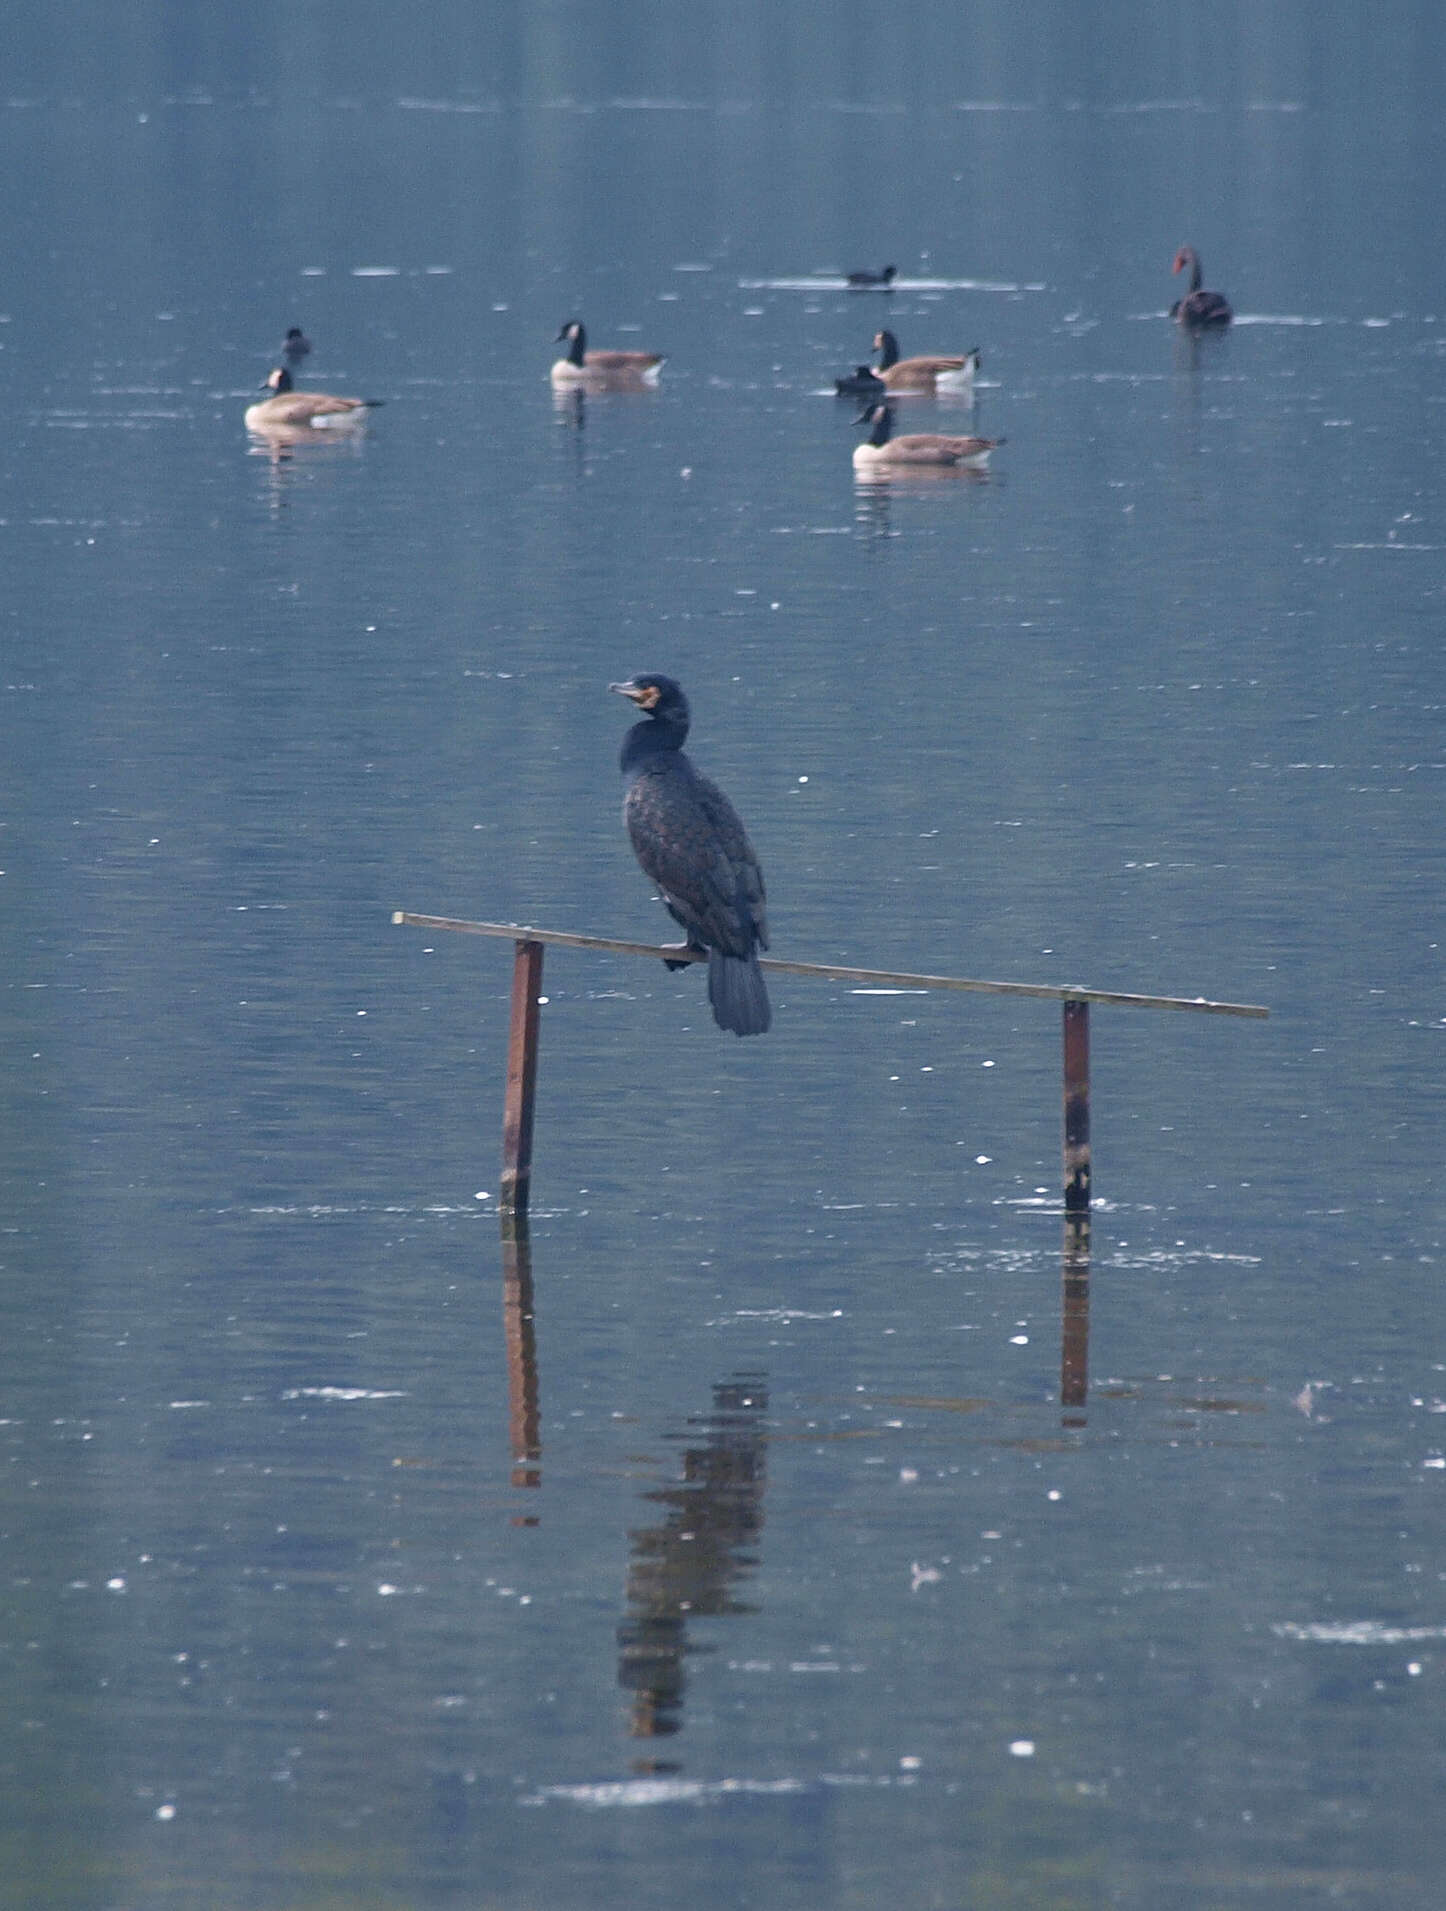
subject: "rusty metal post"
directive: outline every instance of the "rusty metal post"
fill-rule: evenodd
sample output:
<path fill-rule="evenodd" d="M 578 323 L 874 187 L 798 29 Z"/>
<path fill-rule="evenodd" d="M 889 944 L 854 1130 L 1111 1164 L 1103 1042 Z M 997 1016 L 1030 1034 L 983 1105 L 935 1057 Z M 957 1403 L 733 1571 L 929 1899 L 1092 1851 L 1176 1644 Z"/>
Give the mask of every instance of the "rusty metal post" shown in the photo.
<path fill-rule="evenodd" d="M 545 945 L 536 940 L 517 940 L 515 950 L 503 1132 L 503 1154 L 499 1204 L 503 1214 L 524 1215 L 529 1205 L 535 1089 L 539 1038 L 539 999 Z"/>
<path fill-rule="evenodd" d="M 1063 1007 L 1063 1159 L 1064 1205 L 1066 1215 L 1089 1214 L 1091 1203 L 1091 1165 L 1089 1095 L 1089 1003 L 1081 1000 L 1065 1000 Z"/>

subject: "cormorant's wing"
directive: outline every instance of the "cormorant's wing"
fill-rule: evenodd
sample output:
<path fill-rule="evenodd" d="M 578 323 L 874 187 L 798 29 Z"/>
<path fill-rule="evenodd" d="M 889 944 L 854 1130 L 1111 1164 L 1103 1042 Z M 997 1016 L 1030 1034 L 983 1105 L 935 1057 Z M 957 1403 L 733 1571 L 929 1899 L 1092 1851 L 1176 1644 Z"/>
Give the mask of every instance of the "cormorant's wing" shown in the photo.
<path fill-rule="evenodd" d="M 661 889 L 675 916 L 696 940 L 731 955 L 746 957 L 757 943 L 767 947 L 763 880 L 742 824 L 722 790 L 695 771 L 685 758 L 676 757 L 643 770 L 630 786 L 623 810 L 629 835 L 642 868 Z"/>

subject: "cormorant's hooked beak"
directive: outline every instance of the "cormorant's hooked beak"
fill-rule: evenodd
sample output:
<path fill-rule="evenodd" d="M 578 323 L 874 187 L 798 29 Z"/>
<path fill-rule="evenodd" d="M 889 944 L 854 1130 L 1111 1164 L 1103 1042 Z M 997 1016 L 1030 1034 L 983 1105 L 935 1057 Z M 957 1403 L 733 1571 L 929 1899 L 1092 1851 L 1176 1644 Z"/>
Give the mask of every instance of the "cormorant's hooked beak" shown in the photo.
<path fill-rule="evenodd" d="M 624 695 L 642 708 L 650 708 L 657 700 L 657 693 L 654 686 L 640 684 L 632 680 L 624 682 L 609 683 L 608 689 L 612 692 Z"/>

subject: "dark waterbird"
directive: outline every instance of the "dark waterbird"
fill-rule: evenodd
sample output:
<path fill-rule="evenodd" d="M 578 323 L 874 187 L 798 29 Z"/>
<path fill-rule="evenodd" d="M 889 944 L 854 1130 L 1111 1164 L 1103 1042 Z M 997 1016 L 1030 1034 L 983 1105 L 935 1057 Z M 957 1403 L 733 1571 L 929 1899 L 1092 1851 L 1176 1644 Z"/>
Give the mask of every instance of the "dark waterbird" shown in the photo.
<path fill-rule="evenodd" d="M 723 791 L 696 769 L 682 748 L 689 734 L 690 708 L 681 687 L 669 677 L 648 672 L 608 687 L 627 697 L 646 715 L 627 732 L 619 759 L 625 784 L 624 821 L 639 864 L 660 890 L 667 910 L 686 932 L 689 957 L 708 960 L 708 997 L 716 1024 L 741 1036 L 767 1032 L 772 1013 L 757 954 L 768 946 L 764 883 L 758 861 L 739 817 Z M 686 961 L 669 961 L 668 968 L 687 967 Z"/>
<path fill-rule="evenodd" d="M 887 290 L 892 288 L 892 284 L 897 272 L 897 266 L 889 264 L 878 271 L 868 270 L 859 270 L 851 271 L 846 274 L 846 284 L 851 289 L 860 289 Z"/>
<path fill-rule="evenodd" d="M 884 398 L 887 394 L 888 388 L 867 363 L 857 365 L 852 373 L 838 377 L 834 380 L 836 393 L 841 396 Z"/>
<path fill-rule="evenodd" d="M 290 326 L 287 331 L 281 345 L 281 355 L 288 365 L 295 367 L 312 351 L 312 345 L 299 326 Z"/>
<path fill-rule="evenodd" d="M 1202 288 L 1202 269 L 1199 257 L 1192 246 L 1185 245 L 1178 250 L 1171 271 L 1176 274 L 1188 269 L 1190 273 L 1189 288 L 1186 294 L 1171 307 L 1169 316 L 1182 326 L 1191 329 L 1224 328 L 1232 322 L 1233 314 L 1230 304 L 1222 293 Z"/>

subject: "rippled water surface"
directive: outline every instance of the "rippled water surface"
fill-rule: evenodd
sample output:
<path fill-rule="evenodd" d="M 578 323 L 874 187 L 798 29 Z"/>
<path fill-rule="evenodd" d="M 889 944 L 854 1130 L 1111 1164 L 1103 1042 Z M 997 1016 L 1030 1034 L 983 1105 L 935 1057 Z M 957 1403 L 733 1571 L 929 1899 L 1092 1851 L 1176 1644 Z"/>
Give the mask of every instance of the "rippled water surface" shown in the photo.
<path fill-rule="evenodd" d="M 33 1907 L 614 1906 L 1388 1908 L 1436 1901 L 1446 1741 L 1446 1345 L 1441 1298 L 1443 364 L 1438 13 L 1293 5 L 1182 24 L 1145 7 L 923 8 L 888 30 L 804 9 L 470 11 L 258 5 L 224 21 L 23 4 L 0 112 L 8 207 L 0 325 L 4 835 L 0 1670 L 0 1901 Z M 1087 1243 L 1062 1227 L 1058 1005 L 775 974 L 773 1032 L 739 1043 L 710 1025 L 699 977 L 617 954 L 547 951 L 531 1235 L 499 1238 L 498 1160 L 511 946 L 390 923 L 393 909 L 659 940 L 664 921 L 620 829 L 616 678 L 669 670 L 693 698 L 693 751 L 742 810 L 765 867 L 778 957 L 1261 1005 L 1267 1021 L 1100 1005 L 1091 1013 L 1095 1216 Z M 989 470 L 856 483 L 854 404 L 831 393 L 886 324 L 907 352 L 982 352 L 973 399 L 901 399 L 897 429 L 1003 436 Z M 240 422 L 291 323 L 314 340 L 300 383 L 385 400 L 366 429 L 304 444 L 249 439 Z M 666 351 L 658 390 L 552 395 L 553 334 L 577 315 L 596 342 Z M 1191 342 L 1166 321 L 1185 240 L 1238 309 L 1228 335 Z M 890 262 L 895 290 L 849 292 L 844 274 Z"/>

